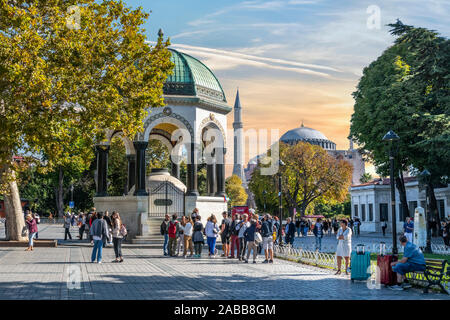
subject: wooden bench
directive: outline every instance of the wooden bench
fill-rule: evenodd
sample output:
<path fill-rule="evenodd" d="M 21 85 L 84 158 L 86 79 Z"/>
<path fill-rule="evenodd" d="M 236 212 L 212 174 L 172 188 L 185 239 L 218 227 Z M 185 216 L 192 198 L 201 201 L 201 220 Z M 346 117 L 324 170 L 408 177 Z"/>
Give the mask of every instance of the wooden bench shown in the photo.
<path fill-rule="evenodd" d="M 442 292 L 450 294 L 449 286 L 445 287 L 444 282 L 450 281 L 446 278 L 450 277 L 450 267 L 447 260 L 433 259 L 425 259 L 426 265 L 425 271 L 421 272 L 417 271 L 409 273 L 406 277 L 410 280 L 421 282 L 426 282 L 425 287 L 423 290 L 424 293 L 428 293 L 430 287 L 436 286 L 440 288 Z"/>

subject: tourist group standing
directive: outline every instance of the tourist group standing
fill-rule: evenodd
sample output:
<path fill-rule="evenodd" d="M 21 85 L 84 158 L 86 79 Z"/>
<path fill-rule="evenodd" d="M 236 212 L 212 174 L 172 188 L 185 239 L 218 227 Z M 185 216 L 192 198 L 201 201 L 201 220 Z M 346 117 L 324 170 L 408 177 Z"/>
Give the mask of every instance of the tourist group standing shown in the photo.
<path fill-rule="evenodd" d="M 219 256 L 216 246 L 219 239 L 222 244 L 222 252 L 221 257 L 231 259 L 236 259 L 245 263 L 249 263 L 250 255 L 252 258 L 252 262 L 256 264 L 257 256 L 260 250 L 264 250 L 265 258 L 264 263 L 273 263 L 273 244 L 277 240 L 279 232 L 276 221 L 269 215 L 260 218 L 257 214 L 252 213 L 248 214 L 235 214 L 230 217 L 227 212 L 222 212 L 222 220 L 220 225 L 214 213 L 207 218 L 206 226 L 202 224 L 198 209 L 195 209 L 190 216 L 183 216 L 179 222 L 176 213 L 170 217 L 166 215 L 160 226 L 161 234 L 164 238 L 163 255 L 173 257 L 179 256 L 181 251 L 180 246 L 183 246 L 182 255 L 185 258 L 191 257 L 200 259 L 205 241 L 208 247 L 208 257 L 215 258 Z M 291 230 L 295 233 L 295 225 Z M 190 255 L 187 255 L 189 250 Z"/>

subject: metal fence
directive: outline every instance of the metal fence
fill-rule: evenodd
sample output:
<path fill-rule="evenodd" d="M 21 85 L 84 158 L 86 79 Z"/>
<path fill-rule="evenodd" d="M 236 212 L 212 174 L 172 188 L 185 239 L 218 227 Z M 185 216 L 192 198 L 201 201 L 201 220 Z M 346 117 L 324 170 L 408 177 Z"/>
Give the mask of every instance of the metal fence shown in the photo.
<path fill-rule="evenodd" d="M 431 244 L 432 252 L 438 254 L 449 255 L 450 260 L 450 247 L 446 246 L 443 244 Z M 365 244 L 365 250 L 371 252 L 376 253 L 380 253 L 380 243 L 374 243 L 372 244 Z M 322 245 L 321 253 L 329 253 L 334 254 L 336 250 L 336 245 Z M 315 243 L 309 244 L 303 244 L 299 246 L 295 248 L 299 250 L 301 249 L 307 251 L 315 251 Z M 392 245 L 385 243 L 386 252 L 392 252 Z M 404 249 L 403 246 L 398 245 L 398 253 L 403 253 Z M 356 250 L 357 242 L 352 242 L 353 250 Z"/>

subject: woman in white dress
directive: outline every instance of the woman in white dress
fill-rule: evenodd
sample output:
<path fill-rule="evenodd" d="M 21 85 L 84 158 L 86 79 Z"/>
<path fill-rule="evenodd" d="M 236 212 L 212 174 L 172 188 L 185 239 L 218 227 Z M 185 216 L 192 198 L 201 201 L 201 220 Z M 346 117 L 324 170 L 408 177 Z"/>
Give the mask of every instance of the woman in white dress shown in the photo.
<path fill-rule="evenodd" d="M 340 221 L 340 228 L 337 233 L 337 237 L 338 241 L 336 254 L 337 258 L 337 270 L 336 275 L 341 274 L 342 256 L 345 259 L 346 275 L 348 275 L 348 271 L 349 263 L 351 252 L 351 242 L 352 232 L 350 228 L 348 228 L 348 223 L 345 219 Z"/>

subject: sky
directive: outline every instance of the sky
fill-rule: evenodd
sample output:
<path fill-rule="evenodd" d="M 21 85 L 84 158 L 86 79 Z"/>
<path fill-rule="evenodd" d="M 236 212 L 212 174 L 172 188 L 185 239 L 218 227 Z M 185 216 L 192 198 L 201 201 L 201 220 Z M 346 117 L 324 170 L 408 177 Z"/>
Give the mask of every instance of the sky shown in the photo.
<path fill-rule="evenodd" d="M 138 1 L 124 0 L 131 7 L 142 6 L 146 12 L 152 11 L 145 26 L 148 40 L 155 41 L 159 27 L 163 29 L 165 37 L 169 37 L 174 48 L 198 58 L 214 72 L 222 85 L 229 105 L 233 107 L 237 87 L 239 89 L 243 115 L 244 129 L 279 129 L 280 135 L 289 130 L 300 126 L 303 120 L 305 126 L 319 130 L 337 144 L 337 149 L 347 149 L 350 121 L 354 103 L 352 95 L 364 68 L 379 56 L 395 40 L 389 33 L 388 23 L 394 23 L 398 17 L 405 24 L 424 27 L 438 31 L 442 35 L 448 37 L 450 33 L 449 21 L 450 0 L 396 0 L 386 1 L 344 0 L 274 0 L 270 1 L 252 0 L 162 0 Z M 227 125 L 232 128 L 233 116 L 230 112 Z M 370 165 L 368 171 L 374 172 Z"/>

